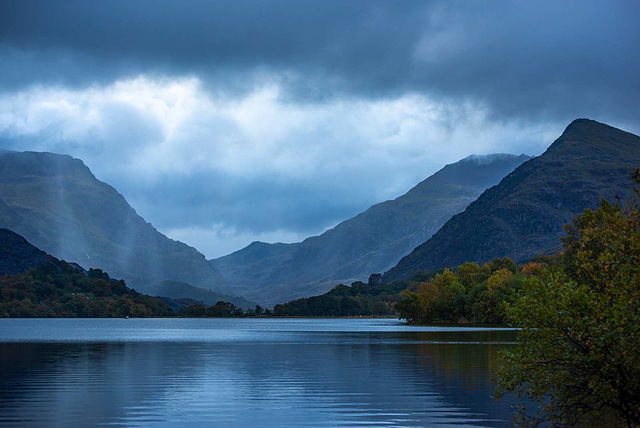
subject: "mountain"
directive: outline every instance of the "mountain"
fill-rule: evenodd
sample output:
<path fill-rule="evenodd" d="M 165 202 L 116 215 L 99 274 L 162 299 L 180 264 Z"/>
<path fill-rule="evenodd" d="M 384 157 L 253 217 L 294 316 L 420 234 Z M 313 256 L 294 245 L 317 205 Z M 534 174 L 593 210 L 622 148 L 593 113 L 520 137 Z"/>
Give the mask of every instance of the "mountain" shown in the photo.
<path fill-rule="evenodd" d="M 8 229 L 0 228 L 0 276 L 7 274 L 12 275 L 25 272 L 39 265 L 51 265 L 55 266 L 55 262 L 44 252 L 35 247 L 28 242 L 21 236 Z"/>
<path fill-rule="evenodd" d="M 463 212 L 450 219 L 436 234 L 405 257 L 393 268 L 384 274 L 383 283 L 402 279 L 419 270 L 430 271 L 471 261 L 484 262 L 494 258 L 507 256 L 520 263 L 536 255 L 560 251 L 560 237 L 564 235 L 563 225 L 587 208 L 598 208 L 602 197 L 613 202 L 633 197 L 632 171 L 640 165 L 640 137 L 592 120 L 578 119 L 571 123 L 560 137 L 540 156 L 526 162 L 517 168 L 497 185 L 487 190 Z"/>
<path fill-rule="evenodd" d="M 402 299 L 402 292 L 407 289 L 407 284 L 403 282 L 382 285 L 378 284 L 367 284 L 360 282 L 356 282 L 349 286 L 339 284 L 323 295 L 297 299 L 283 304 L 274 305 L 273 315 L 278 316 L 312 317 L 363 316 L 398 316 L 394 304 Z"/>
<path fill-rule="evenodd" d="M 140 317 L 172 315 L 171 309 L 161 301 L 139 293 L 127 287 L 124 282 L 109 277 L 107 273 L 100 270 L 92 270 L 88 271 L 47 254 L 31 244 L 23 237 L 10 230 L 1 228 L 0 236 L 0 318 L 10 317 L 14 318 L 53 317 L 118 317 L 131 316 Z"/>
<path fill-rule="evenodd" d="M 144 287 L 163 280 L 182 281 L 202 288 L 225 292 L 229 291 L 219 273 L 197 250 L 183 243 L 169 239 L 141 217 L 114 188 L 96 179 L 89 169 L 79 160 L 66 155 L 47 153 L 2 151 L 0 155 L 0 226 L 10 229 L 25 237 L 31 243 L 57 258 L 75 262 L 86 268 L 99 268 L 109 272 L 113 277 L 125 279 L 129 287 Z M 184 297 L 176 295 L 167 297 Z"/>
<path fill-rule="evenodd" d="M 396 199 L 375 205 L 353 218 L 343 222 L 322 234 L 294 244 L 270 244 L 255 242 L 243 249 L 231 254 L 211 261 L 228 282 L 234 293 L 269 305 L 325 292 L 338 283 L 349 283 L 359 280 L 365 280 L 371 273 L 383 272 L 393 266 L 405 255 L 436 232 L 451 216 L 461 211 L 487 188 L 493 185 L 530 157 L 523 155 L 496 154 L 485 156 L 472 156 L 445 167 L 417 185 L 404 195 Z"/>
<path fill-rule="evenodd" d="M 209 305 L 214 305 L 219 301 L 229 302 L 246 310 L 255 308 L 257 303 L 249 301 L 241 297 L 232 296 L 193 286 L 187 283 L 177 281 L 166 280 L 147 286 L 141 287 L 138 291 L 155 296 L 179 296 L 183 299 L 188 299 Z"/>

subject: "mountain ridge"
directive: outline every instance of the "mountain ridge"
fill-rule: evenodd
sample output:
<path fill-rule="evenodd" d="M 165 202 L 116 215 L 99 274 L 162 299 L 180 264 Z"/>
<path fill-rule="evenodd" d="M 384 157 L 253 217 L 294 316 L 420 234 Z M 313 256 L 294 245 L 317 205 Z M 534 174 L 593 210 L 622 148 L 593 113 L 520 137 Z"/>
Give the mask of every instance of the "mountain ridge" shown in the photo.
<path fill-rule="evenodd" d="M 125 279 L 130 287 L 138 287 L 163 280 L 177 280 L 207 289 L 225 292 L 229 290 L 218 271 L 195 249 L 183 243 L 168 238 L 143 219 L 114 188 L 98 180 L 83 162 L 70 156 L 44 152 L 19 152 L 5 151 L 0 153 L 0 226 L 10 229 L 23 236 L 35 246 L 58 258 L 75 262 L 86 268 L 93 267 L 106 270 L 116 277 Z"/>
<path fill-rule="evenodd" d="M 575 119 L 543 154 L 522 164 L 493 187 L 488 189 L 462 212 L 454 216 L 431 238 L 416 248 L 383 276 L 384 283 L 405 278 L 417 270 L 431 271 L 472 261 L 483 262 L 496 257 L 510 257 L 519 262 L 540 254 L 557 252 L 560 248 L 559 238 L 564 234 L 563 225 L 586 208 L 596 208 L 602 198 L 623 200 L 632 196 L 631 169 L 640 165 L 640 137 L 616 128 L 588 119 Z"/>
<path fill-rule="evenodd" d="M 211 261 L 220 271 L 237 294 L 269 304 L 277 303 L 324 292 L 339 282 L 350 283 L 359 280 L 366 280 L 371 273 L 383 271 L 393 266 L 404 255 L 432 234 L 454 214 L 460 211 L 488 187 L 529 158 L 525 155 L 496 154 L 481 156 L 471 156 L 452 164 L 447 165 L 397 198 L 376 204 L 350 219 L 344 221 L 320 235 L 307 238 L 302 242 L 291 244 L 270 244 L 255 242 L 244 248 L 228 255 Z"/>

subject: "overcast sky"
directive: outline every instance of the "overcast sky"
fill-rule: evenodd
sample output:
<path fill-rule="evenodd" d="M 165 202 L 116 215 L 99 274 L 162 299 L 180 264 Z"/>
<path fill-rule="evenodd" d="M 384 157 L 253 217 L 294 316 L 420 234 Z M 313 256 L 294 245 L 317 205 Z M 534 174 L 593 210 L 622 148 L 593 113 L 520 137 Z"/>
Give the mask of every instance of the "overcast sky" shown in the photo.
<path fill-rule="evenodd" d="M 585 116 L 639 134 L 640 124 L 640 2 L 636 1 L 366 1 L 64 1 L 0 0 L 0 148 L 65 153 L 82 159 L 99 179 L 113 185 L 144 218 L 170 237 L 186 242 L 211 257 L 227 254 L 256 240 L 292 242 L 320 232 L 366 209 L 371 204 L 398 196 L 446 164 L 473 154 L 506 153 L 537 155 L 543 152 L 573 119 Z"/>

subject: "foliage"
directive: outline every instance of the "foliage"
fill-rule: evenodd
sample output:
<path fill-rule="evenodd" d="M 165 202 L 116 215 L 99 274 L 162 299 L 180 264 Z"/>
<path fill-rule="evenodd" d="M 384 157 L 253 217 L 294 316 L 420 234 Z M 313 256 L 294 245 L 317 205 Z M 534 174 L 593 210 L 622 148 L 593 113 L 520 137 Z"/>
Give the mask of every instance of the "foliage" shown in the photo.
<path fill-rule="evenodd" d="M 395 308 L 398 312 L 400 317 L 406 319 L 408 323 L 412 324 L 421 321 L 423 318 L 423 309 L 418 299 L 418 294 L 408 289 L 401 292 L 401 299 L 395 304 Z"/>
<path fill-rule="evenodd" d="M 407 283 L 398 283 L 376 286 L 371 286 L 359 281 L 353 283 L 351 287 L 341 284 L 336 286 L 328 292 L 322 295 L 294 300 L 284 304 L 276 305 L 273 312 L 275 316 L 375 316 L 395 315 L 394 303 L 399 300 L 401 292 L 407 287 Z"/>
<path fill-rule="evenodd" d="M 56 260 L 56 264 L 43 264 L 24 273 L 13 275 L 5 275 L 0 278 L 0 317 L 129 317 L 168 316 L 172 314 L 169 308 L 160 301 L 127 288 L 124 281 L 111 279 L 108 274 L 98 269 L 90 269 L 87 274 L 62 261 Z"/>
<path fill-rule="evenodd" d="M 221 318 L 242 317 L 246 316 L 242 308 L 237 307 L 232 303 L 223 301 L 219 301 L 215 304 L 208 307 L 198 304 L 180 308 L 180 315 L 190 317 L 214 317 Z M 255 311 L 252 311 L 251 316 L 256 316 Z"/>
<path fill-rule="evenodd" d="M 394 305 L 399 315 L 410 323 L 456 322 L 503 323 L 505 302 L 514 301 L 521 285 L 534 267 L 526 264 L 520 271 L 513 261 L 507 258 L 497 259 L 482 265 L 467 262 L 452 270 L 448 268 L 434 276 L 422 276 L 427 279 L 420 283 L 415 292 L 408 289 L 401 294 L 401 299 Z"/>
<path fill-rule="evenodd" d="M 525 282 L 521 297 L 506 309 L 508 318 L 521 328 L 518 346 L 504 355 L 504 364 L 499 375 L 500 394 L 512 392 L 540 404 L 537 414 L 525 416 L 535 422 L 546 421 L 556 425 L 572 425 L 578 423 L 593 425 L 610 424 L 640 425 L 640 212 L 637 205 L 623 209 L 603 201 L 600 209 L 587 211 L 575 218 L 572 225 L 566 227 L 568 236 L 563 241 L 565 252 L 560 264 L 539 269 Z"/>

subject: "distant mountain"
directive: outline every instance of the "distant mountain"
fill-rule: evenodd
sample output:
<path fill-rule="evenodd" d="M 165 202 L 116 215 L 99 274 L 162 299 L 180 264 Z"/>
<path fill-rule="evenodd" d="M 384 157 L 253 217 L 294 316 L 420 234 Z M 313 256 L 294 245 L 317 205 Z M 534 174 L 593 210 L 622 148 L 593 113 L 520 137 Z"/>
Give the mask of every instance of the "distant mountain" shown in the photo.
<path fill-rule="evenodd" d="M 493 185 L 530 157 L 523 155 L 497 154 L 485 156 L 471 156 L 444 168 L 417 185 L 401 197 L 375 205 L 352 219 L 343 222 L 319 236 L 311 237 L 300 243 L 290 244 L 270 244 L 255 242 L 243 249 L 231 254 L 211 261 L 220 271 L 234 292 L 256 301 L 272 304 L 326 292 L 338 283 L 349 283 L 359 280 L 366 280 L 371 273 L 383 272 L 393 266 L 405 255 L 436 232 L 452 216 L 461 211 L 487 188 Z"/>
<path fill-rule="evenodd" d="M 187 283 L 176 281 L 165 280 L 148 286 L 144 286 L 136 290 L 154 296 L 179 296 L 184 299 L 189 299 L 203 303 L 207 305 L 214 305 L 219 301 L 229 302 L 246 310 L 255 308 L 257 303 L 249 301 L 241 297 L 232 296 L 209 290 L 193 286 Z"/>
<path fill-rule="evenodd" d="M 32 268 L 42 265 L 50 265 L 57 266 L 55 260 L 51 258 L 44 252 L 29 243 L 26 239 L 10 230 L 2 228 L 0 228 L 0 276 L 7 274 L 12 275 L 25 272 Z"/>
<path fill-rule="evenodd" d="M 187 298 L 178 298 L 174 299 L 167 297 L 155 297 L 164 303 L 174 312 L 179 312 L 181 308 L 188 308 L 195 305 L 205 306 L 204 302 L 198 300 Z"/>
<path fill-rule="evenodd" d="M 169 239 L 141 217 L 114 188 L 96 179 L 89 169 L 79 160 L 66 155 L 46 153 L 2 151 L 0 155 L 0 226 L 13 230 L 23 236 L 33 244 L 57 258 L 75 262 L 86 268 L 90 267 L 103 269 L 116 278 L 123 278 L 131 288 L 144 287 L 163 280 L 174 280 L 221 292 L 229 291 L 217 270 L 196 250 L 183 243 Z M 185 297 L 176 295 L 168 297 Z"/>
<path fill-rule="evenodd" d="M 507 256 L 518 262 L 524 261 L 536 255 L 560 251 L 559 238 L 564 235 L 563 225 L 587 208 L 597 208 L 602 197 L 613 202 L 633 196 L 631 175 L 634 169 L 640 166 L 640 137 L 592 120 L 580 119 L 571 123 L 560 137 L 540 156 L 525 162 L 498 184 L 485 192 L 463 212 L 450 219 L 436 234 L 405 257 L 382 277 L 384 282 L 402 279 L 419 270 L 428 271 L 461 264 L 466 261 L 484 261 Z"/>

